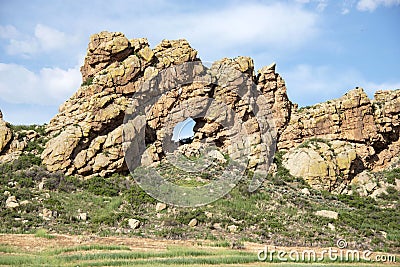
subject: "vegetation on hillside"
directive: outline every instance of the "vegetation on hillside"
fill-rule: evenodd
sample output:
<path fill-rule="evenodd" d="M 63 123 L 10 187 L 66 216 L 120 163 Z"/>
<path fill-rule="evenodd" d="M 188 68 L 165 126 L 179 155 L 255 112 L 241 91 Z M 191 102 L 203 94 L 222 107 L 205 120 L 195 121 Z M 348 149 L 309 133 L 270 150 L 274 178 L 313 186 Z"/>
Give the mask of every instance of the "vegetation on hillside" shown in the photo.
<path fill-rule="evenodd" d="M 346 239 L 351 247 L 387 251 L 400 251 L 400 234 L 399 193 L 394 187 L 396 179 L 400 179 L 400 169 L 387 170 L 377 174 L 394 185 L 376 199 L 356 195 L 334 195 L 328 192 L 311 189 L 301 178 L 293 177 L 282 165 L 282 152 L 277 153 L 274 161 L 277 165 L 277 174 L 268 176 L 261 188 L 253 193 L 247 191 L 248 182 L 242 181 L 226 196 L 210 205 L 194 208 L 169 207 L 160 211 L 156 210 L 157 200 L 153 199 L 136 184 L 132 177 L 115 174 L 108 178 L 94 177 L 87 179 L 76 176 L 67 176 L 59 172 L 49 173 L 40 163 L 40 158 L 28 148 L 16 161 L 0 164 L 0 204 L 0 215 L 2 219 L 0 233 L 31 233 L 50 238 L 56 233 L 83 234 L 94 234 L 102 236 L 122 235 L 129 236 L 161 237 L 171 239 L 195 238 L 215 241 L 220 244 L 235 244 L 239 246 L 245 241 L 251 241 L 286 246 L 334 246 L 338 238 Z M 181 171 L 166 164 L 162 164 L 159 171 L 172 177 L 171 181 L 181 185 L 194 186 L 199 185 L 189 181 L 187 176 L 184 183 L 178 179 Z M 320 210 L 329 210 L 339 213 L 338 219 L 330 219 L 314 214 Z M 26 147 L 42 147 L 45 139 L 38 138 Z M 19 206 L 12 208 L 6 206 L 6 202 L 11 196 L 15 198 Z M 140 226 L 133 230 L 129 224 L 129 219 L 140 220 Z M 197 224 L 194 228 L 187 224 L 193 219 L 197 219 Z M 309 194 L 303 193 L 306 187 Z"/>

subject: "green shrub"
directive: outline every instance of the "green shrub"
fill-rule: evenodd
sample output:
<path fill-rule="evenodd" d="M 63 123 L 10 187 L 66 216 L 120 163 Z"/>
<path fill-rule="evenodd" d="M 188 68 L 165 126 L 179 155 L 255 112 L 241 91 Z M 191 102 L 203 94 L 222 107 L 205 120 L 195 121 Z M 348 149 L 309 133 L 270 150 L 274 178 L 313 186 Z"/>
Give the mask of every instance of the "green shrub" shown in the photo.
<path fill-rule="evenodd" d="M 315 145 L 315 146 L 319 147 L 317 143 L 322 143 L 329 144 L 329 140 L 328 140 L 321 138 L 313 138 L 309 139 L 305 141 L 297 147 L 300 148 L 309 148 L 311 144 Z"/>
<path fill-rule="evenodd" d="M 103 196 L 109 196 L 107 197 L 117 196 L 119 192 L 119 190 L 118 186 L 110 181 L 106 178 L 96 176 L 87 180 L 86 183 L 85 188 L 90 192 L 96 195 Z"/>
<path fill-rule="evenodd" d="M 24 153 L 17 159 L 10 163 L 3 165 L 2 170 L 7 172 L 10 171 L 24 170 L 29 168 L 33 166 L 40 166 L 41 164 L 41 158 L 31 153 Z"/>
<path fill-rule="evenodd" d="M 312 106 L 306 106 L 298 108 L 297 112 L 298 110 L 298 112 L 302 112 L 308 109 L 312 108 Z"/>
<path fill-rule="evenodd" d="M 131 206 L 134 210 L 140 209 L 143 205 L 148 204 L 155 204 L 156 200 L 146 193 L 141 187 L 136 184 L 134 184 L 126 191 L 125 191 L 123 195 L 125 199 Z"/>
<path fill-rule="evenodd" d="M 184 209 L 177 214 L 175 220 L 179 223 L 185 225 L 187 225 L 190 221 L 191 220 L 195 218 L 199 222 L 204 222 L 206 219 L 206 217 L 203 211 L 199 209 L 194 210 L 190 210 Z"/>
<path fill-rule="evenodd" d="M 93 214 L 91 217 L 91 221 L 96 224 L 99 224 L 111 226 L 115 226 L 120 221 L 124 218 L 124 213 L 118 211 L 119 208 L 122 203 L 122 198 L 118 197 L 113 199 L 109 202 L 103 208 L 99 208 L 93 212 Z"/>
<path fill-rule="evenodd" d="M 394 168 L 396 169 L 389 170 L 384 172 L 384 176 L 385 176 L 388 183 L 395 185 L 396 183 L 395 179 L 400 179 L 400 168 Z"/>
<path fill-rule="evenodd" d="M 37 154 L 41 154 L 43 152 L 45 144 L 47 140 L 43 137 L 40 137 L 36 139 L 29 142 L 28 143 L 26 147 L 25 146 L 24 151 L 28 152 L 32 152 L 36 150 L 37 152 Z"/>
<path fill-rule="evenodd" d="M 64 211 L 65 207 L 61 201 L 57 199 L 53 198 L 43 199 L 43 206 L 49 209 L 54 210 L 60 213 L 60 212 Z"/>
<path fill-rule="evenodd" d="M 225 241 L 221 241 L 215 242 L 210 244 L 210 246 L 215 247 L 231 247 L 231 243 L 229 241 L 223 240 Z"/>
<path fill-rule="evenodd" d="M 43 229 L 38 229 L 37 231 L 36 229 L 35 236 L 36 237 L 45 238 L 49 239 L 53 239 L 55 237 L 52 235 L 48 234 L 47 230 Z"/>
<path fill-rule="evenodd" d="M 283 155 L 286 153 L 283 151 L 279 151 L 275 153 L 275 156 L 273 161 L 277 166 L 277 171 L 272 180 L 272 182 L 276 185 L 285 185 L 287 181 L 288 182 L 301 181 L 299 182 L 304 183 L 304 182 L 305 181 L 301 182 L 302 178 L 297 179 L 297 178 L 290 174 L 289 170 L 284 167 L 282 161 L 283 163 Z"/>
<path fill-rule="evenodd" d="M 81 86 L 87 86 L 92 85 L 94 78 L 95 77 L 89 77 L 85 80 L 87 81 L 82 82 Z"/>
<path fill-rule="evenodd" d="M 400 193 L 397 189 L 392 186 L 390 186 L 386 188 L 386 193 L 388 194 L 382 193 L 380 196 L 380 198 L 385 200 L 392 201 L 400 201 Z"/>
<path fill-rule="evenodd" d="M 164 238 L 175 239 L 181 239 L 185 237 L 187 233 L 187 230 L 182 227 L 176 227 L 169 229 L 167 228 L 163 228 L 160 232 L 159 230 L 158 235 Z"/>
<path fill-rule="evenodd" d="M 358 195 L 354 194 L 350 195 L 338 195 L 337 198 L 342 202 L 352 207 L 359 209 L 365 209 L 372 210 L 370 211 L 378 210 L 378 204 L 373 198 L 369 197 L 362 197 Z"/>

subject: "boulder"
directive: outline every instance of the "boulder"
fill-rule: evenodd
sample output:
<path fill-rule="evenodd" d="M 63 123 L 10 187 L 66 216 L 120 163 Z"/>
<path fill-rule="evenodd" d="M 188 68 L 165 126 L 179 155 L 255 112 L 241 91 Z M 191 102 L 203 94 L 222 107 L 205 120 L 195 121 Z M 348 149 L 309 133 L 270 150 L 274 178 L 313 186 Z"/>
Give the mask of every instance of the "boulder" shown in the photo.
<path fill-rule="evenodd" d="M 338 213 L 333 211 L 327 210 L 320 210 L 315 212 L 315 215 L 331 219 L 333 219 L 337 220 L 339 215 Z"/>
<path fill-rule="evenodd" d="M 340 193 L 345 187 L 358 173 L 362 171 L 362 167 L 360 161 L 357 157 L 356 148 L 354 144 L 342 141 L 332 141 L 320 139 L 310 139 L 301 145 L 288 151 L 283 157 L 283 166 L 288 169 L 291 175 L 304 178 L 313 188 L 323 190 Z"/>
<path fill-rule="evenodd" d="M 78 215 L 78 219 L 84 221 L 86 221 L 88 216 L 87 217 L 87 213 L 85 212 L 80 212 Z"/>
<path fill-rule="evenodd" d="M 195 227 L 198 223 L 197 219 L 195 218 L 193 218 L 193 220 L 192 218 L 188 224 L 188 226 L 193 227 Z"/>
<path fill-rule="evenodd" d="M 39 214 L 43 219 L 48 221 L 49 220 L 53 219 L 53 211 L 50 210 L 46 208 L 45 208 L 41 211 L 43 212 Z"/>
<path fill-rule="evenodd" d="M 140 224 L 140 221 L 136 219 L 129 219 L 128 222 L 128 224 L 131 229 L 135 229 L 139 228 Z"/>
<path fill-rule="evenodd" d="M 9 209 L 14 209 L 20 206 L 20 205 L 17 201 L 15 196 L 9 196 L 6 201 L 6 203 L 5 207 Z"/>
<path fill-rule="evenodd" d="M 236 225 L 230 225 L 226 228 L 228 228 L 229 232 L 233 233 L 237 232 L 238 228 Z"/>
<path fill-rule="evenodd" d="M 167 207 L 168 206 L 164 203 L 159 202 L 159 203 L 156 204 L 156 211 L 158 212 L 166 209 Z"/>

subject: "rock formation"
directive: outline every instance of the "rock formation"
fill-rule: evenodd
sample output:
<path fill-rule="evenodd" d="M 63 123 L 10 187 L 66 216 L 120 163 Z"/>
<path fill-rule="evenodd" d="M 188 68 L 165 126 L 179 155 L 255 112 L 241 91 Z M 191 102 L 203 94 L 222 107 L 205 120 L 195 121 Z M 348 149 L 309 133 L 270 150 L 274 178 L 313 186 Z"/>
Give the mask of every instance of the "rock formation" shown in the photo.
<path fill-rule="evenodd" d="M 91 36 L 84 64 L 81 69 L 83 83 L 76 93 L 60 107 L 59 113 L 53 118 L 47 127 L 49 139 L 41 156 L 43 163 L 50 172 L 60 170 L 68 174 L 107 176 L 115 172 L 128 171 L 124 161 L 123 140 L 123 129 L 124 117 L 134 95 L 147 83 L 156 82 L 160 85 L 172 81 L 167 79 L 162 81 L 155 79 L 164 71 L 172 66 L 179 66 L 189 62 L 194 63 L 190 73 L 202 74 L 203 82 L 192 82 L 164 92 L 145 113 L 146 133 L 143 142 L 147 145 L 140 162 L 147 165 L 160 162 L 166 155 L 162 145 L 167 121 L 172 119 L 173 124 L 188 116 L 179 107 L 183 102 L 195 99 L 197 104 L 191 106 L 193 110 L 200 108 L 210 98 L 219 100 L 232 109 L 249 135 L 252 146 L 249 169 L 263 161 L 259 154 L 266 149 L 263 145 L 263 136 L 255 117 L 251 115 L 251 101 L 244 100 L 231 88 L 242 86 L 243 77 L 247 77 L 254 86 L 256 94 L 263 96 L 262 108 L 271 111 L 271 117 L 275 125 L 274 131 L 277 149 L 284 151 L 283 164 L 293 176 L 302 176 L 312 187 L 337 192 L 344 192 L 350 183 L 364 179 L 366 170 L 381 170 L 399 161 L 400 139 L 400 90 L 377 92 L 371 101 L 361 88 L 355 88 L 340 98 L 300 109 L 288 99 L 284 79 L 276 72 L 274 63 L 255 72 L 252 59 L 245 57 L 218 60 L 207 71 L 200 63 L 196 52 L 186 40 L 164 40 L 152 49 L 145 38 L 128 40 L 122 33 L 102 32 Z M 199 140 L 206 139 L 219 145 L 225 152 L 229 152 L 231 133 L 222 129 L 221 125 L 214 119 L 197 117 L 195 122 L 193 143 L 182 145 L 184 153 L 192 153 L 200 147 Z M 0 119 L 0 151 L 12 143 L 12 131 Z M 216 85 L 212 76 L 213 71 L 222 74 L 216 77 L 231 83 L 232 87 Z M 179 79 L 186 79 L 186 73 L 173 68 Z M 224 73 L 225 69 L 236 70 L 240 75 L 229 77 L 232 73 Z M 223 155 L 215 154 L 216 159 L 223 160 Z"/>
<path fill-rule="evenodd" d="M 366 169 L 379 170 L 399 161 L 399 151 L 400 147 L 399 138 L 400 124 L 399 120 L 400 112 L 400 90 L 390 91 L 378 91 L 372 101 L 361 88 L 355 88 L 340 98 L 306 108 L 302 108 L 292 112 L 290 120 L 279 140 L 278 147 L 289 151 L 285 156 L 284 164 L 294 176 L 301 176 L 316 187 L 331 191 L 342 192 L 355 176 Z"/>
<path fill-rule="evenodd" d="M 196 50 L 192 49 L 186 40 L 164 40 L 152 50 L 149 46 L 147 40 L 142 38 L 129 40 L 121 33 L 102 32 L 91 37 L 85 62 L 81 69 L 83 84 L 75 94 L 60 107 L 60 112 L 51 121 L 47 128 L 51 138 L 42 154 L 43 163 L 51 171 L 61 170 L 69 174 L 90 175 L 94 174 L 105 175 L 126 170 L 122 145 L 122 126 L 125 113 L 133 94 L 145 83 L 170 66 L 199 61 Z M 182 86 L 179 93 L 175 90 L 169 91 L 154 104 L 147 120 L 146 144 L 148 144 L 148 158 L 151 162 L 158 162 L 163 155 L 161 143 L 163 123 L 169 111 L 184 101 L 194 97 L 205 98 L 211 97 L 222 101 L 233 109 L 245 122 L 245 126 L 250 134 L 259 131 L 254 127 L 255 121 L 248 114 L 246 104 L 241 103 L 238 95 L 226 88 L 215 86 L 211 83 L 194 83 Z M 277 123 L 277 133 L 281 133 L 290 116 L 291 104 L 287 99 L 284 81 L 275 71 L 275 63 L 260 70 L 257 76 L 254 75 L 253 63 L 251 59 L 246 57 L 239 57 L 235 59 L 224 59 L 214 63 L 213 69 L 232 68 L 248 75 L 253 83 L 257 84 L 257 88 L 266 98 L 265 104 L 267 109 L 272 110 Z M 197 138 L 216 136 L 220 140 L 227 140 L 226 135 L 216 123 L 198 118 L 195 130 Z M 257 152 L 253 151 L 252 165 L 257 165 Z M 260 137 L 253 137 L 254 145 L 260 144 Z"/>
<path fill-rule="evenodd" d="M 0 155 L 10 141 L 12 137 L 12 133 L 10 129 L 7 125 L 3 118 L 2 112 L 0 110 Z"/>
<path fill-rule="evenodd" d="M 31 127 L 33 129 L 21 129 L 17 130 L 17 131 L 4 121 L 0 110 L 0 163 L 13 161 L 19 157 L 27 146 L 29 142 L 34 141 L 41 136 L 36 130 Z M 40 151 L 32 147 L 32 153 L 36 155 L 40 154 Z"/>

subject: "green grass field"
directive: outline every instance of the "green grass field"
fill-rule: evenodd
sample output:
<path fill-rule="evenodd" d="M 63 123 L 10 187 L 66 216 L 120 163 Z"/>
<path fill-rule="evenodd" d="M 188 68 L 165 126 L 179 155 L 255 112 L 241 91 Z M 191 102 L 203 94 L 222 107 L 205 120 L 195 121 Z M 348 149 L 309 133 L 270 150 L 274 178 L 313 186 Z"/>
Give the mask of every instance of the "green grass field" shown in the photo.
<path fill-rule="evenodd" d="M 389 266 L 400 266 L 395 263 L 388 264 L 364 263 L 328 262 L 330 261 L 308 263 L 306 262 L 281 262 L 275 257 L 272 262 L 260 262 L 257 257 L 257 252 L 247 249 L 234 249 L 223 246 L 219 246 L 219 243 L 212 243 L 182 246 L 183 245 L 174 245 L 172 240 L 171 245 L 164 248 L 143 248 L 112 244 L 112 241 L 108 244 L 95 243 L 76 245 L 69 245 L 65 244 L 61 246 L 56 242 L 57 236 L 50 239 L 47 237 L 38 237 L 38 235 L 15 235 L 15 244 L 13 244 L 13 235 L 7 235 L 8 242 L 4 242 L 6 236 L 1 236 L 0 241 L 0 266 L 112 266 L 311 266 Z M 155 240 L 153 246 L 159 242 Z M 36 247 L 30 248 L 30 246 L 34 246 L 36 241 Z M 42 243 L 42 247 L 37 245 Z"/>

